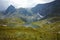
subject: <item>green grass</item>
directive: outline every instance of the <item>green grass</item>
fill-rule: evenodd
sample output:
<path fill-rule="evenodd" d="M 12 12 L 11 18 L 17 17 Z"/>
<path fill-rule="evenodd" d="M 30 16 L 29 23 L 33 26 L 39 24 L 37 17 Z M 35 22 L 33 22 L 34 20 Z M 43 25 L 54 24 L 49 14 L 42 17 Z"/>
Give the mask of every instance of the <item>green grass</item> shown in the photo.
<path fill-rule="evenodd" d="M 25 27 L 25 26 L 17 26 L 19 24 L 19 25 L 25 24 L 25 22 L 20 19 L 17 19 L 17 17 L 13 23 L 12 19 L 9 19 L 6 21 L 6 25 L 8 25 L 8 26 L 0 26 L 0 36 L 1 38 L 0 39 L 3 40 L 5 39 L 5 40 L 9 40 L 10 39 L 10 40 L 60 40 L 60 33 L 59 32 L 60 32 L 60 21 L 52 22 L 52 23 L 48 23 L 48 20 L 51 20 L 54 19 L 55 20 L 55 18 L 49 18 L 49 19 L 41 20 L 41 21 L 33 22 L 31 23 L 32 25 L 37 25 L 40 26 L 39 28 Z M 15 24 L 13 26 L 10 26 L 11 24 Z M 2 24 L 5 24 L 5 22 L 2 23 Z M 7 24 L 10 24 L 10 25 Z M 13 26 L 15 26 L 13 27 Z M 4 38 L 4 39 L 3 38 Z"/>

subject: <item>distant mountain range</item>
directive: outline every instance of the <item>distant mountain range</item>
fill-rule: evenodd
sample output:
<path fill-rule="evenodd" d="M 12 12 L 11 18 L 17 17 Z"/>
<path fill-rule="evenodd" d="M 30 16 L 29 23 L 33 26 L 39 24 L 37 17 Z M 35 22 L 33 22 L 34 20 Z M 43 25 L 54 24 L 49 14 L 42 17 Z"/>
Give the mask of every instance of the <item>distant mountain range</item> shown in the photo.
<path fill-rule="evenodd" d="M 59 16 L 58 15 L 60 16 L 60 0 L 56 0 L 56 1 L 50 3 L 44 4 L 38 4 L 34 7 L 30 9 L 22 8 L 17 9 L 12 5 L 11 5 L 5 10 L 6 11 L 2 13 L 4 16 L 4 18 L 7 17 L 17 17 L 21 18 L 26 21 L 31 22 L 31 21 L 35 21 L 39 20 L 44 17 L 57 16 L 55 15 Z M 0 13 L 0 14 L 1 14 L 1 13 Z"/>
<path fill-rule="evenodd" d="M 7 8 L 7 10 L 4 11 L 5 11 L 0 13 L 0 14 L 3 14 L 3 16 L 1 15 L 2 17 L 0 17 L 0 18 L 11 18 L 14 17 L 15 18 L 15 17 L 21 18 L 22 20 L 24 20 L 25 22 L 33 22 L 34 21 L 40 20 L 42 18 L 44 17 L 40 15 L 39 13 L 35 14 L 30 10 L 25 8 L 19 8 L 19 9 L 16 9 L 13 5 L 11 5 Z M 38 15 L 39 14 L 39 15 Z"/>

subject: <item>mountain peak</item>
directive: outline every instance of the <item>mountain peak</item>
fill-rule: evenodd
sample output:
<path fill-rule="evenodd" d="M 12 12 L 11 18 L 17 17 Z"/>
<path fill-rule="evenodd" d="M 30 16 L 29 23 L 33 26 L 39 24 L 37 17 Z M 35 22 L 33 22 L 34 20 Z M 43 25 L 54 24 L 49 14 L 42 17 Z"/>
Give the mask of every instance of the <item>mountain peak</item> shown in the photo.
<path fill-rule="evenodd" d="M 10 5 L 7 9 L 7 10 L 11 10 L 10 11 L 16 8 L 12 5 Z"/>
<path fill-rule="evenodd" d="M 11 7 L 16 8 L 12 5 L 11 5 L 7 8 Z"/>
<path fill-rule="evenodd" d="M 11 13 L 15 12 L 16 8 L 12 5 L 10 5 L 5 12 L 5 14 Z"/>

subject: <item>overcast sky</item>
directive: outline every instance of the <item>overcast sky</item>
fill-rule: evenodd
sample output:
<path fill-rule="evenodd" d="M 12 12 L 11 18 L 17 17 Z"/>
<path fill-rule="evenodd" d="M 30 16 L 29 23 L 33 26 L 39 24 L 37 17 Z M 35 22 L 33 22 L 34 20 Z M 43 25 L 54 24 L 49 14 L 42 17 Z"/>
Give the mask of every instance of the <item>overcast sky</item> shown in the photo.
<path fill-rule="evenodd" d="M 17 8 L 24 7 L 24 8 L 31 7 L 32 7 L 38 4 L 42 4 L 49 3 L 55 0 L 0 0 L 0 10 L 4 10 L 7 9 L 8 6 L 12 4 L 14 6 Z"/>

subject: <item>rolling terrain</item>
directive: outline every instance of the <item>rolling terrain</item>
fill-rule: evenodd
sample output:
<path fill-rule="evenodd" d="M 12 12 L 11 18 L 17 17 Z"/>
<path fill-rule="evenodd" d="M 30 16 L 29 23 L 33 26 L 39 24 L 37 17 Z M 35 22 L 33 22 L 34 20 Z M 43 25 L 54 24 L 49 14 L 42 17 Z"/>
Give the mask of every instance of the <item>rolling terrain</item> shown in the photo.
<path fill-rule="evenodd" d="M 21 19 L 15 18 L 14 19 L 13 18 L 10 19 L 10 18 L 9 19 L 5 19 L 5 20 L 0 20 L 0 37 L 1 37 L 1 40 L 7 39 L 6 40 L 60 40 L 60 17 L 47 18 L 48 19 L 40 20 L 40 21 L 32 22 L 32 23 L 30 23 L 31 24 L 30 26 L 28 26 L 27 27 L 24 25 L 23 24 L 26 24 L 26 22 L 23 21 Z M 31 25 L 37 25 L 38 27 L 36 28 Z M 11 25 L 11 24 L 14 24 L 14 25 Z M 5 38 L 3 39 L 3 38 Z M 3 21 L 3 22 L 2 22 Z M 2 23 L 1 22 L 2 22 Z"/>

